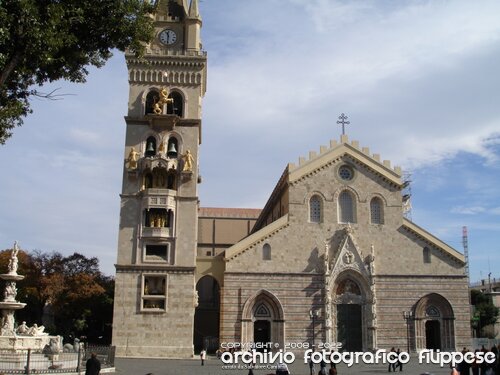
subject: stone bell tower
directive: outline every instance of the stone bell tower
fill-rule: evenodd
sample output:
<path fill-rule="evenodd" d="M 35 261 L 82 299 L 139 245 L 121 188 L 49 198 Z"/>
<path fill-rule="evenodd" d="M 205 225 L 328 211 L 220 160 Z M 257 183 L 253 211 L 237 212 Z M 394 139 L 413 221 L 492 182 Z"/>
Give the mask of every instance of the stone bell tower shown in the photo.
<path fill-rule="evenodd" d="M 206 89 L 206 54 L 202 49 L 200 39 L 201 19 L 197 0 L 192 0 L 188 8 L 187 0 L 159 0 L 153 15 L 155 24 L 155 38 L 148 46 L 144 57 L 140 59 L 126 53 L 130 89 L 128 113 L 125 118 L 126 133 L 117 263 L 113 328 L 113 345 L 117 346 L 117 356 L 140 357 L 191 357 L 193 353 L 193 321 L 197 298 L 195 288 L 195 274 L 198 221 L 198 153 L 201 140 L 201 101 Z"/>

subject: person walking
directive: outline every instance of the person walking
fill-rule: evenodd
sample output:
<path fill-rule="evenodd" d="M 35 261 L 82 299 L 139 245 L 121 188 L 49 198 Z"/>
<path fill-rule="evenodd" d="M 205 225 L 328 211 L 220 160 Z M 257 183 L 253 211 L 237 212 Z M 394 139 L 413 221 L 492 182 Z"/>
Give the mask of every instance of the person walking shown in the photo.
<path fill-rule="evenodd" d="M 337 373 L 336 364 L 332 362 L 331 361 L 331 366 L 329 370 L 329 374 L 327 375 L 337 375 Z"/>
<path fill-rule="evenodd" d="M 390 363 L 389 361 L 388 368 L 388 372 L 394 371 L 395 373 L 395 363 Z M 389 354 L 391 353 L 395 353 L 396 351 L 394 347 L 393 346 L 390 350 Z"/>
<path fill-rule="evenodd" d="M 87 360 L 86 365 L 85 375 L 98 375 L 100 372 L 101 368 L 101 364 L 99 360 L 98 361 L 97 356 L 95 352 L 91 352 L 91 357 Z"/>
<path fill-rule="evenodd" d="M 402 371 L 403 369 L 403 364 L 400 360 L 399 358 L 401 351 L 399 347 L 396 352 L 398 356 L 398 361 L 394 364 L 393 371 L 394 371 L 394 373 L 399 366 L 399 371 Z"/>
<path fill-rule="evenodd" d="M 204 362 L 206 358 L 206 350 L 204 349 L 202 349 L 201 353 L 200 351 L 201 366 L 204 366 Z"/>

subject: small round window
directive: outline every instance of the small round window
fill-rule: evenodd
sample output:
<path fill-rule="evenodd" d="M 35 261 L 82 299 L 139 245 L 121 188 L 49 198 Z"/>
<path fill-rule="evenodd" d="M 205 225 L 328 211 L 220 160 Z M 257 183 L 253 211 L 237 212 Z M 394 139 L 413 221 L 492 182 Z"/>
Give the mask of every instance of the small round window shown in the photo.
<path fill-rule="evenodd" d="M 347 181 L 352 180 L 353 176 L 353 169 L 348 166 L 345 165 L 340 167 L 338 172 L 341 179 Z"/>

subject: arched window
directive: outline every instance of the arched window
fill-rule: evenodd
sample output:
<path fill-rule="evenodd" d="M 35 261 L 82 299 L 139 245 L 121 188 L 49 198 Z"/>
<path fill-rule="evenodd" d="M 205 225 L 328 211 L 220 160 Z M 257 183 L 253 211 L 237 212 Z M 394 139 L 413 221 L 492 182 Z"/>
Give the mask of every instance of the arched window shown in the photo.
<path fill-rule="evenodd" d="M 156 90 L 152 90 L 147 94 L 146 98 L 145 107 L 145 115 L 154 113 L 153 108 L 154 110 L 154 105 L 159 99 L 159 94 Z"/>
<path fill-rule="evenodd" d="M 426 263 L 431 263 L 431 253 L 429 248 L 428 247 L 424 247 L 423 250 L 423 262 Z"/>
<path fill-rule="evenodd" d="M 352 195 L 349 191 L 345 190 L 339 195 L 338 202 L 338 207 L 339 213 L 338 211 L 339 222 L 344 223 L 356 223 L 354 200 Z"/>
<path fill-rule="evenodd" d="M 271 260 L 271 247 L 270 245 L 266 243 L 263 247 L 262 250 L 262 259 L 265 260 Z"/>
<path fill-rule="evenodd" d="M 384 222 L 383 213 L 382 202 L 380 198 L 376 197 L 375 197 L 371 200 L 370 205 L 370 215 L 371 223 L 374 224 L 383 224 Z"/>
<path fill-rule="evenodd" d="M 318 223 L 321 222 L 321 200 L 319 196 L 318 195 L 314 195 L 310 198 L 309 205 L 309 221 L 314 223 Z"/>
<path fill-rule="evenodd" d="M 149 138 L 148 136 L 146 143 L 146 147 L 145 156 L 149 157 L 157 155 L 156 154 L 156 138 L 152 136 L 150 136 Z"/>
<path fill-rule="evenodd" d="M 169 94 L 168 98 L 174 100 L 167 103 L 167 114 L 173 114 L 178 116 L 181 117 L 183 116 L 183 98 L 181 94 L 177 92 L 174 91 Z"/>
<path fill-rule="evenodd" d="M 176 158 L 178 154 L 178 142 L 176 138 L 174 137 L 170 137 L 168 141 L 167 152 L 167 157 L 172 158 Z"/>

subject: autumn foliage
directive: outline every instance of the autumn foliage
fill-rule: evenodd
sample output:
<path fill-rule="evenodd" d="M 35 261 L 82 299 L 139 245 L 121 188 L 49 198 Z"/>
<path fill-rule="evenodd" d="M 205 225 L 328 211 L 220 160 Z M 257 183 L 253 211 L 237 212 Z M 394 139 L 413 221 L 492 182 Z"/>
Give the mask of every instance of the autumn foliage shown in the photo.
<path fill-rule="evenodd" d="M 36 324 L 43 324 L 49 333 L 63 335 L 67 341 L 72 341 L 76 337 L 86 336 L 89 341 L 99 343 L 109 343 L 111 331 L 114 279 L 102 274 L 99 269 L 99 263 L 97 257 L 89 258 L 77 253 L 67 256 L 58 253 L 26 252 L 21 250 L 18 255 L 19 265 L 18 273 L 25 276 L 25 279 L 17 283 L 18 290 L 17 300 L 28 304 L 25 308 L 16 312 L 16 322 L 26 321 L 28 325 Z M 0 273 L 6 273 L 10 250 L 0 251 Z"/>

